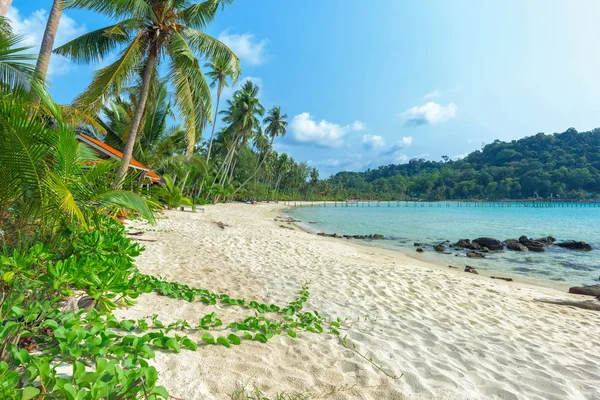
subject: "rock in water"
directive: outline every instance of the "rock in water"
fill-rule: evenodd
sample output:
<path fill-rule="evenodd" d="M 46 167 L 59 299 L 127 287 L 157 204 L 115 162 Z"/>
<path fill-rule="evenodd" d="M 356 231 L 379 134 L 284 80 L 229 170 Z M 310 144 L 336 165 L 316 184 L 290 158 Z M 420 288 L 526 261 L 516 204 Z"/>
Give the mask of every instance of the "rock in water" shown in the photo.
<path fill-rule="evenodd" d="M 437 244 L 433 246 L 433 247 L 436 252 L 445 252 L 446 250 L 445 246 L 441 244 Z"/>
<path fill-rule="evenodd" d="M 471 244 L 469 239 L 461 239 L 452 245 L 452 247 L 463 248 L 468 248 Z"/>
<path fill-rule="evenodd" d="M 471 273 L 478 274 L 478 273 L 475 268 L 470 266 L 466 266 L 465 268 L 465 272 Z"/>
<path fill-rule="evenodd" d="M 424 251 L 424 249 L 420 247 L 415 250 L 419 253 L 423 253 Z"/>
<path fill-rule="evenodd" d="M 424 243 L 414 242 L 414 246 L 416 247 L 420 247 L 424 245 L 422 244 Z"/>
<path fill-rule="evenodd" d="M 525 245 L 521 244 L 518 240 L 514 239 L 508 239 L 503 243 L 505 243 L 507 248 L 514 251 L 518 251 L 522 252 L 524 251 L 528 251 L 528 249 Z"/>
<path fill-rule="evenodd" d="M 467 252 L 467 257 L 474 258 L 484 258 L 485 256 L 484 254 L 476 252 L 469 252 L 468 254 Z"/>
<path fill-rule="evenodd" d="M 556 245 L 562 248 L 565 248 L 574 250 L 587 251 L 591 251 L 592 249 L 591 245 L 588 244 L 582 241 L 578 241 L 568 240 L 568 241 L 557 243 Z"/>
<path fill-rule="evenodd" d="M 482 237 L 483 238 L 478 238 L 473 240 L 473 243 L 475 243 L 482 247 L 487 247 L 489 250 L 494 251 L 500 251 L 504 249 L 504 247 L 500 241 L 496 239 L 492 238 Z"/>
<path fill-rule="evenodd" d="M 519 239 L 519 243 L 527 247 L 528 250 L 534 252 L 545 252 L 544 243 L 542 242 L 527 238 L 527 236 L 521 236 Z"/>
<path fill-rule="evenodd" d="M 569 289 L 569 293 L 593 296 L 600 296 L 600 285 L 593 285 L 589 286 L 577 287 L 572 287 Z"/>
<path fill-rule="evenodd" d="M 546 236 L 548 237 L 537 238 L 539 239 L 534 239 L 535 241 L 543 243 L 544 245 L 549 246 L 553 244 L 557 239 L 551 236 Z"/>
<path fill-rule="evenodd" d="M 467 247 L 471 250 L 479 250 L 483 247 L 476 243 L 472 243 Z"/>

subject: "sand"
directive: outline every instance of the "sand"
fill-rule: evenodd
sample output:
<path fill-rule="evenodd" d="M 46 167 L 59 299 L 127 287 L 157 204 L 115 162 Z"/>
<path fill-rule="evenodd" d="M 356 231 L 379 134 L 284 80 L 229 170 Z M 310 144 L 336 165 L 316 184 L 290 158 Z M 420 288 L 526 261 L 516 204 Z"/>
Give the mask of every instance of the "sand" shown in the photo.
<path fill-rule="evenodd" d="M 341 346 L 337 337 L 327 334 L 300 333 L 296 339 L 277 335 L 266 344 L 248 341 L 237 347 L 205 346 L 194 352 L 185 350 L 180 353 L 157 352 L 153 364 L 159 369 L 159 381 L 174 397 L 182 399 L 227 399 L 240 385 L 255 386 L 273 398 L 278 393 L 311 395 L 337 399 L 600 399 L 600 312 L 541 303 L 535 299 L 590 299 L 554 289 L 517 282 L 506 282 L 427 264 L 398 252 L 359 245 L 346 240 L 320 237 L 300 230 L 279 227 L 294 225 L 273 221 L 285 208 L 274 204 L 230 204 L 205 207 L 205 213 L 170 211 L 153 227 L 130 221 L 131 227 L 153 229 L 140 237 L 157 242 L 142 242 L 147 249 L 136 261 L 142 272 L 241 298 L 279 304 L 287 304 L 305 282 L 310 281 L 311 296 L 305 308 L 319 311 L 327 317 L 347 317 L 357 322 L 345 332 L 358 349 L 391 374 L 403 375 L 398 379 L 391 379 L 354 353 Z M 251 310 L 236 307 L 214 306 L 175 300 L 153 294 L 140 296 L 138 305 L 115 311 L 119 318 L 139 318 L 156 314 L 164 323 L 186 318 L 192 325 L 202 316 L 214 311 L 226 324 L 254 314 Z M 216 220 L 227 224 L 224 229 L 217 227 Z M 192 339 L 200 341 L 199 334 L 192 334 Z"/>

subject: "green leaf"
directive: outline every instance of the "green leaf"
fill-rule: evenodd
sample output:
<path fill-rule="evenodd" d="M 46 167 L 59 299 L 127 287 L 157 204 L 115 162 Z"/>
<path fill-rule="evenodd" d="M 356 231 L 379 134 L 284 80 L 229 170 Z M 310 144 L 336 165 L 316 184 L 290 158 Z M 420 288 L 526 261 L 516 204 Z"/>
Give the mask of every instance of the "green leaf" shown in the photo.
<path fill-rule="evenodd" d="M 193 351 L 197 350 L 197 345 L 190 339 L 186 337 L 182 340 L 182 345 L 189 349 Z"/>
<path fill-rule="evenodd" d="M 228 340 L 223 336 L 219 336 L 217 339 L 217 343 L 222 345 L 228 348 L 232 347 L 231 346 Z"/>
<path fill-rule="evenodd" d="M 259 333 L 254 336 L 254 339 L 263 343 L 267 343 L 268 340 L 267 337 L 262 334 Z"/>
<path fill-rule="evenodd" d="M 287 316 L 291 316 L 293 315 L 295 311 L 294 307 L 290 307 L 292 306 L 285 308 L 284 311 Z"/>
<path fill-rule="evenodd" d="M 290 337 L 295 338 L 296 338 L 297 335 L 295 331 L 289 330 L 287 332 Z"/>
<path fill-rule="evenodd" d="M 2 278 L 5 282 L 10 283 L 14 277 L 15 275 L 16 274 L 12 271 L 6 271 L 2 276 Z"/>
<path fill-rule="evenodd" d="M 241 341 L 240 337 L 234 334 L 229 334 L 227 338 L 229 341 L 235 345 L 240 345 Z"/>
<path fill-rule="evenodd" d="M 30 386 L 26 387 L 22 390 L 22 395 L 21 400 L 29 400 L 40 394 L 40 390 L 37 388 Z"/>
<path fill-rule="evenodd" d="M 169 398 L 169 395 L 167 391 L 164 387 L 160 386 L 156 386 L 152 391 L 151 394 L 157 395 L 167 399 Z"/>
<path fill-rule="evenodd" d="M 215 344 L 215 337 L 210 334 L 204 334 L 202 337 L 202 341 L 211 344 Z"/>

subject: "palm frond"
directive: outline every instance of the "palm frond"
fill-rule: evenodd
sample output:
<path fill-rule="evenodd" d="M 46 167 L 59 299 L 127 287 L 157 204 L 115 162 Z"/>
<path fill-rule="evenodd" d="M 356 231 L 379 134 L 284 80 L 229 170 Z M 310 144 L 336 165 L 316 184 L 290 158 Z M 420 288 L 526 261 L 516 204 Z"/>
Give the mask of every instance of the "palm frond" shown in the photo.
<path fill-rule="evenodd" d="M 138 21 L 134 19 L 128 19 L 119 23 L 90 32 L 76 38 L 55 49 L 54 53 L 68 58 L 77 63 L 86 63 L 99 62 L 111 53 L 119 45 L 124 44 L 131 40 L 131 31 L 137 27 Z"/>

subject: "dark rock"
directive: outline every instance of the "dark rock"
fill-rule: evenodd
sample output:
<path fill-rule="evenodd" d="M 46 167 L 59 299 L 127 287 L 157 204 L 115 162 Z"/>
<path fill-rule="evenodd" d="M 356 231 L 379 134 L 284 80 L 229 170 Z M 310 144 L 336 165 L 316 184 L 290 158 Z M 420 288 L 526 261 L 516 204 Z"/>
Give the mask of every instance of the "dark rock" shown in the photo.
<path fill-rule="evenodd" d="M 420 247 L 415 250 L 419 253 L 423 253 L 424 251 L 424 249 Z"/>
<path fill-rule="evenodd" d="M 576 301 L 572 301 L 556 300 L 558 301 L 551 300 L 547 300 L 541 299 L 543 300 L 536 300 L 538 301 L 551 304 L 570 306 L 584 309 L 596 311 L 600 311 L 600 302 L 596 300 Z"/>
<path fill-rule="evenodd" d="M 593 296 L 600 296 L 600 285 L 593 285 L 589 286 L 577 287 L 572 287 L 569 289 L 569 293 Z"/>
<path fill-rule="evenodd" d="M 414 246 L 416 247 L 420 247 L 424 245 L 423 243 L 415 242 L 414 241 Z"/>
<path fill-rule="evenodd" d="M 448 267 L 453 269 L 457 269 L 459 268 L 454 266 L 450 265 Z"/>
<path fill-rule="evenodd" d="M 556 244 L 558 247 L 565 248 L 573 250 L 586 251 L 591 251 L 592 249 L 591 245 L 588 244 L 582 241 L 578 241 L 568 240 L 569 241 L 561 242 Z"/>
<path fill-rule="evenodd" d="M 539 239 L 534 239 L 535 241 L 543 243 L 545 246 L 549 246 L 553 244 L 557 239 L 551 236 L 546 236 L 548 237 L 537 238 Z"/>
<path fill-rule="evenodd" d="M 478 274 L 478 273 L 474 267 L 470 266 L 466 266 L 464 271 L 470 273 Z"/>
<path fill-rule="evenodd" d="M 476 252 L 468 252 L 467 255 L 467 257 L 474 258 L 484 258 L 485 256 L 484 254 Z"/>
<path fill-rule="evenodd" d="M 502 277 L 491 276 L 492 279 L 504 280 L 505 281 L 512 282 L 513 280 L 512 278 Z"/>
<path fill-rule="evenodd" d="M 336 233 L 335 233 L 330 237 L 336 238 L 340 238 L 340 236 Z"/>
<path fill-rule="evenodd" d="M 473 240 L 473 243 L 477 243 L 479 245 L 483 247 L 487 247 L 489 250 L 494 251 L 500 251 L 504 249 L 504 247 L 500 241 L 494 238 L 482 237 L 483 238 L 478 238 Z"/>
<path fill-rule="evenodd" d="M 508 239 L 504 242 L 507 248 L 514 251 L 518 251 L 522 252 L 524 251 L 528 251 L 528 249 L 525 245 L 521 244 L 518 240 L 514 239 Z"/>
<path fill-rule="evenodd" d="M 545 247 L 543 242 L 542 242 L 527 238 L 527 236 L 521 236 L 519 239 L 519 243 L 527 247 L 528 250 L 534 252 L 543 252 L 545 251 Z"/>
<path fill-rule="evenodd" d="M 380 234 L 373 234 L 373 239 L 384 239 L 384 235 Z"/>
<path fill-rule="evenodd" d="M 446 250 L 445 246 L 441 244 L 437 244 L 433 246 L 433 247 L 436 252 L 445 252 Z"/>
<path fill-rule="evenodd" d="M 325 236 L 327 235 L 323 232 L 320 232 L 316 234 L 319 236 Z"/>
<path fill-rule="evenodd" d="M 467 247 L 471 250 L 479 250 L 483 247 L 476 243 L 472 243 Z"/>
<path fill-rule="evenodd" d="M 470 240 L 468 239 L 461 239 L 452 245 L 453 247 L 464 248 L 468 248 L 471 244 Z"/>

